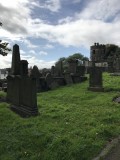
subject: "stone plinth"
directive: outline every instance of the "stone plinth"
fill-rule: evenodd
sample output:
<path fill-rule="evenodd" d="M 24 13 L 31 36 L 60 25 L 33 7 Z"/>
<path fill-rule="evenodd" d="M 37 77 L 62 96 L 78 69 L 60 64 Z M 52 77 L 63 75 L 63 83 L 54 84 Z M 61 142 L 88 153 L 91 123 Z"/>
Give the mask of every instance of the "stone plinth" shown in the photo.
<path fill-rule="evenodd" d="M 11 103 L 11 109 L 23 117 L 25 117 L 34 116 L 38 114 L 37 102 L 36 85 L 36 79 L 32 79 L 28 77 L 14 76 L 8 76 L 8 80 L 7 97 L 7 101 Z"/>

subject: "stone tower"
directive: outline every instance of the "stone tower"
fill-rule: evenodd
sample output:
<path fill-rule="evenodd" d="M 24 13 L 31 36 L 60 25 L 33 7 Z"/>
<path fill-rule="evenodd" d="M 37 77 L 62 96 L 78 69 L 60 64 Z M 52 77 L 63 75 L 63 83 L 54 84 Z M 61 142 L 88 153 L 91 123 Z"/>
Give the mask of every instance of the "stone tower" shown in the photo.
<path fill-rule="evenodd" d="M 104 62 L 105 53 L 106 51 L 106 46 L 98 43 L 95 43 L 94 45 L 90 47 L 90 57 L 91 61 L 96 62 Z"/>

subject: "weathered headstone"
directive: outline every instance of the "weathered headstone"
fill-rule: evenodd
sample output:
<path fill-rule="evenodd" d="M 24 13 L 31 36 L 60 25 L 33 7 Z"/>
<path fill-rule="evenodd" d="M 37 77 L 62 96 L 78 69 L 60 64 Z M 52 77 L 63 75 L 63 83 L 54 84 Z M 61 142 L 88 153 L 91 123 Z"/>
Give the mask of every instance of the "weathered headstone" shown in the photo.
<path fill-rule="evenodd" d="M 51 89 L 51 85 L 53 81 L 53 78 L 51 74 L 49 73 L 48 72 L 45 78 L 46 83 L 48 87 L 48 89 Z"/>
<path fill-rule="evenodd" d="M 51 69 L 51 75 L 53 75 L 54 77 L 55 71 L 55 66 L 52 66 Z"/>
<path fill-rule="evenodd" d="M 94 66 L 90 68 L 89 73 L 90 74 L 89 79 L 89 86 L 88 90 L 95 91 L 104 91 L 102 77 L 102 69 L 103 68 Z"/>
<path fill-rule="evenodd" d="M 33 66 L 33 69 L 31 71 L 31 76 L 35 78 L 39 78 L 40 77 L 40 73 L 38 67 L 37 66 Z"/>
<path fill-rule="evenodd" d="M 66 84 L 73 84 L 73 80 L 71 74 L 69 73 L 65 73 L 64 76 Z"/>
<path fill-rule="evenodd" d="M 80 65 L 82 64 L 82 63 L 80 60 L 74 59 L 68 61 L 69 66 L 68 70 L 70 75 L 69 76 L 67 75 L 65 76 L 66 82 L 67 83 L 79 83 L 84 81 L 87 80 L 87 77 L 85 77 L 85 66 Z M 79 66 L 78 64 L 79 63 Z M 81 62 L 81 64 L 80 63 Z"/>
<path fill-rule="evenodd" d="M 81 76 L 85 76 L 85 70 L 86 70 L 85 66 L 77 66 L 76 73 L 80 75 Z"/>
<path fill-rule="evenodd" d="M 59 77 L 63 76 L 63 66 L 62 61 L 60 61 L 56 63 L 54 69 L 54 76 Z"/>
<path fill-rule="evenodd" d="M 116 72 L 120 73 L 120 58 L 116 58 L 115 62 L 114 63 L 114 67 L 115 69 L 114 68 L 115 72 Z"/>
<path fill-rule="evenodd" d="M 77 65 L 78 61 L 73 59 L 74 60 L 70 60 L 68 61 L 69 67 L 69 69 L 68 69 L 70 73 L 75 74 L 77 73 Z"/>
<path fill-rule="evenodd" d="M 40 73 L 39 70 L 37 66 L 33 66 L 33 69 L 31 71 L 31 76 L 30 74 L 31 77 L 36 79 L 36 86 L 37 92 L 39 92 L 41 87 L 40 80 L 39 82 L 40 77 Z"/>
<path fill-rule="evenodd" d="M 25 76 L 28 75 L 28 64 L 27 60 L 21 60 L 20 63 L 20 74 L 21 76 Z"/>

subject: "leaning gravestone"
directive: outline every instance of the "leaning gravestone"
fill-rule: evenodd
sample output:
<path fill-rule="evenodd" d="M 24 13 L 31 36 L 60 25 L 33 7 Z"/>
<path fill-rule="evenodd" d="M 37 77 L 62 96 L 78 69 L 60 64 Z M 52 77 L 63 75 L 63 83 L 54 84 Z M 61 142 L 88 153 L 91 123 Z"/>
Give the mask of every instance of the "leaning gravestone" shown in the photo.
<path fill-rule="evenodd" d="M 23 117 L 34 116 L 38 114 L 37 102 L 36 87 L 36 80 L 37 79 L 28 77 L 28 62 L 25 60 L 20 60 L 19 46 L 18 45 L 14 45 L 13 47 L 12 60 L 12 74 L 7 77 L 8 82 L 7 95 L 7 101 L 11 103 L 11 110 L 15 111 L 17 113 Z"/>
<path fill-rule="evenodd" d="M 102 77 L 102 70 L 104 70 L 100 67 L 99 67 L 94 66 L 90 68 L 89 73 L 90 74 L 89 79 L 89 85 L 88 90 L 95 91 L 97 91 L 95 92 L 99 91 L 97 92 L 104 91 Z"/>

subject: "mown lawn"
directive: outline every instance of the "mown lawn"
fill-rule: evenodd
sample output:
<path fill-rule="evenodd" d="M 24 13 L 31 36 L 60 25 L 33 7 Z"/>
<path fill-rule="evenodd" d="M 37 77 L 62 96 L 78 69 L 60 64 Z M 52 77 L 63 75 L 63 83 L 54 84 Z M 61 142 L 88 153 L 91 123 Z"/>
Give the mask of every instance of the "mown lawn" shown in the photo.
<path fill-rule="evenodd" d="M 87 90 L 88 85 L 88 81 L 80 84 L 76 84 L 59 88 L 55 90 L 38 94 L 38 105 L 40 114 L 39 116 L 26 119 L 20 117 L 8 109 L 9 104 L 4 103 L 0 103 L 0 159 L 3 160 L 90 160 L 98 154 L 111 139 L 120 135 L 120 104 L 113 102 L 112 100 L 115 96 L 120 95 L 120 77 L 110 77 L 109 74 L 104 74 L 104 79 L 103 83 L 105 88 L 105 93 L 92 92 Z M 2 94 L 0 92 L 0 97 Z"/>

